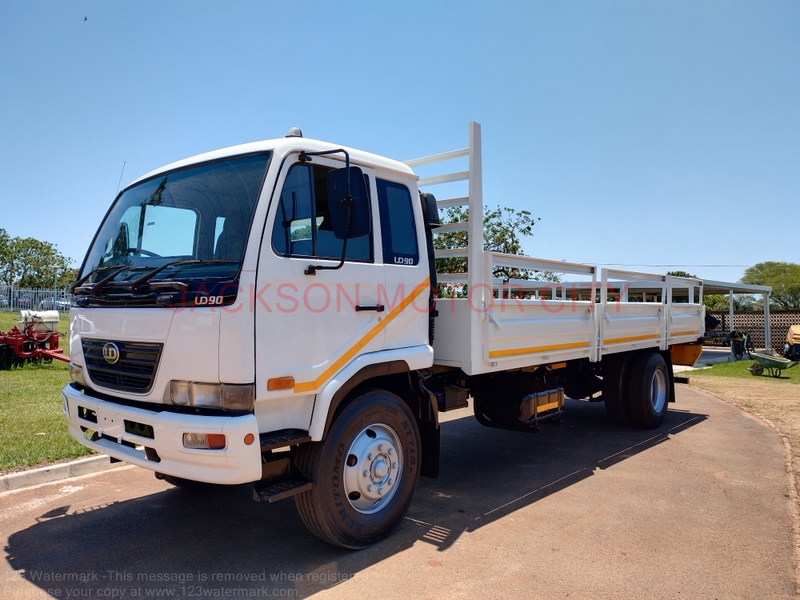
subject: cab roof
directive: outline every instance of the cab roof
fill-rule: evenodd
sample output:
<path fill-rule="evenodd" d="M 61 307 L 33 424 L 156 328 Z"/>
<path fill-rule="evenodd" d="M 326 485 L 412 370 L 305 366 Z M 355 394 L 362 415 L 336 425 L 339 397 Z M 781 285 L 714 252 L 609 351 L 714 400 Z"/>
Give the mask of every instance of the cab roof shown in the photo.
<path fill-rule="evenodd" d="M 393 171 L 416 178 L 411 168 L 401 162 L 364 151 L 309 138 L 295 137 L 285 137 L 248 143 L 224 148 L 200 154 L 180 160 L 158 168 L 139 177 L 128 185 L 126 189 L 140 182 L 151 178 L 160 174 L 197 164 L 243 155 L 267 151 L 272 151 L 280 159 L 291 153 L 303 150 L 316 152 L 328 150 L 343 149 L 349 153 L 351 164 Z"/>

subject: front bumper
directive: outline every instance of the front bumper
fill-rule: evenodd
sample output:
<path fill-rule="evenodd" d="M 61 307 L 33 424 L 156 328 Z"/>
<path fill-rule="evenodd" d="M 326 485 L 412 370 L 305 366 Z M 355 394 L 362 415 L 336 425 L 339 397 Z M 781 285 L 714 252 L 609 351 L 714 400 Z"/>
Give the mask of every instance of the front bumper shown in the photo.
<path fill-rule="evenodd" d="M 192 480 L 218 484 L 238 484 L 258 481 L 261 477 L 261 457 L 257 422 L 254 415 L 227 417 L 192 415 L 154 410 L 147 410 L 120 405 L 88 396 L 71 385 L 63 387 L 64 412 L 68 422 L 70 435 L 78 442 L 96 451 L 141 467 L 165 474 Z M 183 447 L 183 433 L 213 433 L 226 435 L 226 448 L 219 450 L 192 449 Z M 152 439 L 126 430 L 125 421 L 129 421 L 128 429 L 144 432 L 141 427 L 130 427 L 130 423 L 152 427 Z M 79 407 L 96 413 L 96 422 L 80 416 Z M 84 434 L 86 429 L 98 432 L 101 437 L 93 442 Z M 252 434 L 255 441 L 248 446 L 244 441 L 246 434 Z"/>

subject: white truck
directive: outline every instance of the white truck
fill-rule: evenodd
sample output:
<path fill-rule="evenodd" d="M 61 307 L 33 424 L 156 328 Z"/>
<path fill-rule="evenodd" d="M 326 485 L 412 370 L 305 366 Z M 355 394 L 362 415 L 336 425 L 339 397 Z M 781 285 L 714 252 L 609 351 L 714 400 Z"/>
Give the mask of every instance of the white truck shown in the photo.
<path fill-rule="evenodd" d="M 420 476 L 437 476 L 439 453 L 439 412 L 465 407 L 471 395 L 475 417 L 484 425 L 517 431 L 537 431 L 541 419 L 561 419 L 564 398 L 602 400 L 614 422 L 659 427 L 674 396 L 672 364 L 692 364 L 697 356 L 704 323 L 701 280 L 600 269 L 592 266 L 483 251 L 483 218 L 441 225 L 436 207 L 468 206 L 470 215 L 483 215 L 480 125 L 471 122 L 468 148 L 404 163 L 354 149 L 305 138 L 294 128 L 286 137 L 223 149 L 176 162 L 137 179 L 118 194 L 93 240 L 75 284 L 70 319 L 71 382 L 63 390 L 64 410 L 72 437 L 91 449 L 148 469 L 174 485 L 253 483 L 256 500 L 273 501 L 293 496 L 304 523 L 319 538 L 345 548 L 361 548 L 389 534 L 407 511 Z M 468 163 L 468 169 L 419 179 L 411 168 L 454 160 Z M 467 195 L 437 201 L 419 188 L 461 181 Z M 467 231 L 466 247 L 433 250 L 436 232 Z M 497 266 L 515 275 L 547 270 L 575 280 L 557 283 L 497 275 Z M 434 258 L 467 257 L 466 273 L 436 273 Z M 449 285 L 447 297 L 436 299 L 435 290 Z"/>

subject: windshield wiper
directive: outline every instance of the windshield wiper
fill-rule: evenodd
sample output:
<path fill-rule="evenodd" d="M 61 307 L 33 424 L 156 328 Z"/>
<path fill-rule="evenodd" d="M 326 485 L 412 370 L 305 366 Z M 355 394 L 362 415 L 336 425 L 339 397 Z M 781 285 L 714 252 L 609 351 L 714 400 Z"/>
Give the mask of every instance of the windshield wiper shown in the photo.
<path fill-rule="evenodd" d="M 147 267 L 136 267 L 128 265 L 111 265 L 96 268 L 71 286 L 70 291 L 73 292 L 95 294 L 98 292 L 116 277 L 121 272 L 125 270 L 140 270 Z M 113 269 L 111 274 L 99 281 L 86 287 L 81 285 L 94 274 L 102 270 Z"/>
<path fill-rule="evenodd" d="M 106 269 L 120 269 L 125 267 L 122 265 L 111 265 L 109 266 L 104 266 L 96 268 L 91 271 L 86 275 L 74 283 L 70 288 L 70 292 L 74 293 L 77 289 L 80 286 L 94 274 L 101 270 Z"/>
<path fill-rule="evenodd" d="M 175 266 L 206 264 L 238 264 L 238 261 L 210 259 L 204 259 L 200 260 L 180 260 L 172 261 L 158 267 L 132 282 L 131 283 L 128 289 L 133 292 L 146 283 L 156 275 L 167 268 Z"/>

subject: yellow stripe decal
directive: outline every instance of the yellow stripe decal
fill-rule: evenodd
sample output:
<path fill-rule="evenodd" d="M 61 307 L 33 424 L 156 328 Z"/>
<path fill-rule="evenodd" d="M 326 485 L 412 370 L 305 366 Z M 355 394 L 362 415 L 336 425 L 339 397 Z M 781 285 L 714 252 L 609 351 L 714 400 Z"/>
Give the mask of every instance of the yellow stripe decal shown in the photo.
<path fill-rule="evenodd" d="M 670 332 L 670 336 L 673 337 L 688 335 L 699 335 L 699 332 L 695 330 L 690 330 L 688 331 Z"/>
<path fill-rule="evenodd" d="M 417 296 L 429 287 L 429 278 L 413 289 L 410 295 L 405 298 L 365 335 L 330 366 L 318 377 L 312 381 L 297 383 L 293 389 L 294 393 L 310 392 L 317 389 L 335 374 L 386 327 L 396 317 L 415 300 Z"/>
<path fill-rule="evenodd" d="M 580 348 L 589 347 L 588 341 L 545 346 L 489 351 L 489 358 L 496 358 L 516 356 L 539 353 Z"/>
<path fill-rule="evenodd" d="M 626 337 L 606 339 L 603 344 L 614 344 L 645 340 L 652 339 L 657 339 L 659 336 L 659 334 L 646 334 L 648 335 L 643 335 Z"/>

